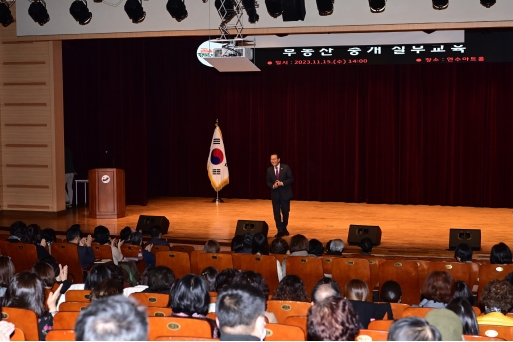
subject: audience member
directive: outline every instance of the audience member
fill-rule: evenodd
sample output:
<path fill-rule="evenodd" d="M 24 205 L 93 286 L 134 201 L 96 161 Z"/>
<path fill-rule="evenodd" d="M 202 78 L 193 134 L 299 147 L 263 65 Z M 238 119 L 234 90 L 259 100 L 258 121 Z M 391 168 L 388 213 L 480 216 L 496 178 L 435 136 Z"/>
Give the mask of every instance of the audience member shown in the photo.
<path fill-rule="evenodd" d="M 304 235 L 298 234 L 293 236 L 292 237 L 290 241 L 290 252 L 291 252 L 290 256 L 305 256 L 316 257 L 315 255 L 311 254 L 308 253 L 309 245 L 309 241 Z M 287 259 L 283 259 L 282 265 L 283 275 L 286 276 L 286 263 Z"/>
<path fill-rule="evenodd" d="M 394 303 L 401 303 L 402 297 L 402 290 L 400 284 L 392 280 L 383 283 L 382 288 L 381 286 L 380 297 L 381 301 L 385 302 Z"/>
<path fill-rule="evenodd" d="M 148 241 L 147 245 L 158 245 L 167 246 L 171 248 L 170 244 L 165 240 L 161 239 L 162 235 L 160 226 L 154 225 L 156 226 L 151 227 L 149 232 L 152 238 Z"/>
<path fill-rule="evenodd" d="M 97 264 L 90 270 L 85 280 L 84 284 L 83 289 L 88 290 L 92 290 L 95 286 L 103 281 L 103 280 L 111 278 L 116 278 L 115 272 L 114 274 L 113 269 L 107 265 L 109 264 Z"/>
<path fill-rule="evenodd" d="M 457 262 L 472 262 L 473 251 L 472 250 L 471 246 L 465 243 L 460 243 L 455 249 L 454 254 L 454 258 L 455 258 Z"/>
<path fill-rule="evenodd" d="M 307 316 L 307 341 L 354 341 L 359 332 L 358 315 L 353 311 L 350 302 L 340 297 L 329 297 L 310 307 Z"/>
<path fill-rule="evenodd" d="M 463 331 L 462 324 L 457 314 L 447 309 L 435 309 L 428 312 L 425 318 L 428 323 L 438 329 L 439 333 L 440 331 L 442 341 L 463 341 Z"/>
<path fill-rule="evenodd" d="M 27 227 L 25 223 L 21 221 L 16 221 L 10 225 L 10 235 L 7 239 L 7 241 L 17 243 L 22 242 L 22 239 L 26 232 Z"/>
<path fill-rule="evenodd" d="M 319 240 L 315 239 L 311 239 L 309 242 L 309 246 L 308 253 L 319 257 L 323 255 L 324 253 L 324 248 L 322 244 Z"/>
<path fill-rule="evenodd" d="M 132 232 L 130 236 L 130 243 L 133 245 L 142 247 L 143 243 L 143 238 L 142 233 L 138 232 Z"/>
<path fill-rule="evenodd" d="M 15 268 L 13 263 L 10 257 L 8 256 L 0 256 L 0 297 L 4 297 L 8 286 L 11 280 L 14 276 L 16 272 L 15 273 Z"/>
<path fill-rule="evenodd" d="M 220 251 L 220 247 L 219 243 L 215 240 L 210 239 L 205 243 L 203 251 L 205 253 L 219 253 Z"/>
<path fill-rule="evenodd" d="M 216 278 L 219 273 L 219 272 L 216 267 L 210 266 L 204 269 L 201 273 L 201 275 L 205 280 L 207 284 L 208 291 L 211 292 L 216 292 L 215 284 Z"/>
<path fill-rule="evenodd" d="M 408 316 L 395 321 L 390 327 L 388 335 L 388 341 L 441 341 L 442 337 L 437 328 L 429 324 L 425 319 L 414 316 Z"/>
<path fill-rule="evenodd" d="M 330 277 L 324 277 L 318 281 L 314 287 L 312 291 L 311 297 L 312 301 L 312 305 L 314 305 L 318 302 L 323 300 L 326 298 L 334 296 L 340 296 L 341 292 L 338 283 Z"/>
<path fill-rule="evenodd" d="M 76 338 L 77 341 L 148 341 L 148 320 L 146 311 L 143 306 L 139 306 L 133 301 L 120 295 L 115 296 L 111 296 L 94 301 L 88 307 L 81 311 L 75 326 Z"/>
<path fill-rule="evenodd" d="M 431 308 L 444 308 L 451 299 L 455 290 L 455 285 L 453 277 L 448 272 L 442 271 L 434 271 L 428 275 L 424 282 L 421 292 L 423 299 L 417 306 Z"/>
<path fill-rule="evenodd" d="M 244 271 L 237 274 L 234 279 L 233 283 L 236 284 L 250 285 L 256 288 L 262 292 L 265 298 L 268 298 L 269 294 L 269 288 L 265 280 L 260 273 L 252 271 Z M 267 318 L 269 323 L 278 323 L 275 314 L 271 312 L 266 311 L 265 315 Z"/>
<path fill-rule="evenodd" d="M 332 255 L 342 255 L 343 250 L 345 247 L 343 240 L 339 239 L 332 239 L 334 240 L 330 240 L 327 245 L 327 253 L 325 254 Z"/>
<path fill-rule="evenodd" d="M 346 298 L 348 299 L 351 304 L 354 311 L 357 312 L 359 321 L 361 328 L 367 329 L 371 320 L 380 320 L 384 319 L 386 314 L 389 320 L 393 320 L 393 313 L 389 303 L 374 303 L 367 301 L 370 299 L 368 286 L 364 281 L 357 279 L 352 279 L 346 284 L 345 289 Z"/>
<path fill-rule="evenodd" d="M 169 267 L 160 265 L 162 266 L 151 266 L 147 268 L 148 272 L 145 271 L 145 285 L 149 286 L 141 292 L 148 293 L 156 293 L 169 294 L 172 287 L 175 281 L 175 276 L 173 271 Z"/>
<path fill-rule="evenodd" d="M 217 322 L 221 331 L 221 340 L 226 341 L 256 341 L 263 340 L 266 335 L 266 324 L 264 316 L 266 299 L 260 290 L 248 285 L 234 284 L 218 295 L 216 305 L 217 310 L 216 315 Z"/>
<path fill-rule="evenodd" d="M 279 238 L 276 238 L 271 242 L 270 253 L 275 254 L 286 254 L 289 250 L 289 246 L 286 240 L 285 240 L 281 237 L 277 237 Z"/>
<path fill-rule="evenodd" d="M 130 227 L 128 225 L 121 230 L 119 234 L 120 234 L 120 240 L 127 243 L 130 242 L 131 242 L 131 237 L 132 231 Z"/>
<path fill-rule="evenodd" d="M 51 228 L 46 228 L 42 230 L 41 235 L 42 239 L 43 239 L 46 241 L 47 245 L 51 245 L 53 243 L 57 241 L 55 230 Z"/>
<path fill-rule="evenodd" d="M 367 237 L 364 237 L 360 242 L 361 254 L 368 255 L 370 255 L 372 251 L 374 245 L 371 239 Z"/>
<path fill-rule="evenodd" d="M 43 262 L 48 264 L 52 267 L 55 277 L 55 283 L 60 284 L 58 285 L 63 284 L 63 286 L 61 290 L 61 294 L 64 294 L 72 285 L 71 281 L 68 280 L 68 267 L 67 265 L 63 266 L 62 265 L 57 263 L 57 261 L 53 258 L 45 258 L 47 259 L 43 259 L 39 262 Z"/>
<path fill-rule="evenodd" d="M 57 311 L 56 303 L 59 296 L 62 285 L 54 292 L 51 291 L 45 304 L 45 294 L 42 282 L 37 275 L 28 271 L 24 271 L 15 275 L 11 280 L 3 300 L 3 306 L 17 308 L 32 310 L 36 314 L 38 321 L 38 329 L 40 340 L 44 341 L 48 332 L 53 329 L 53 316 Z"/>
<path fill-rule="evenodd" d="M 271 299 L 274 300 L 278 300 L 297 301 L 310 302 L 307 294 L 306 287 L 304 283 L 300 277 L 295 275 L 288 275 L 283 278 L 280 282 L 273 295 Z"/>
<path fill-rule="evenodd" d="M 118 295 L 123 293 L 123 287 L 119 285 L 119 282 L 113 279 L 105 279 L 100 283 L 95 286 L 91 292 L 90 297 L 90 302 L 91 302 L 110 296 Z"/>
<path fill-rule="evenodd" d="M 210 300 L 210 298 L 207 285 L 204 279 L 193 274 L 188 274 L 175 282 L 171 292 L 169 305 L 172 310 L 171 316 L 176 317 L 186 317 L 199 319 L 207 321 L 210 324 L 212 332 L 212 338 L 219 338 L 219 331 L 215 321 L 207 317 Z"/>
<path fill-rule="evenodd" d="M 254 234 L 250 233 L 245 233 L 243 236 L 243 243 L 244 249 L 240 253 L 251 254 L 252 250 L 252 244 L 253 242 Z"/>
<path fill-rule="evenodd" d="M 459 318 L 462 324 L 463 334 L 468 335 L 479 335 L 479 328 L 475 313 L 471 305 L 465 298 L 459 297 L 451 300 L 448 304 L 446 308 L 454 312 Z"/>
<path fill-rule="evenodd" d="M 242 235 L 237 235 L 233 237 L 231 243 L 231 251 L 235 253 L 241 253 L 244 249 L 244 239 Z"/>
<path fill-rule="evenodd" d="M 215 285 L 216 291 L 218 295 L 228 287 L 232 285 L 234 277 L 241 271 L 232 268 L 230 269 L 226 269 L 222 271 L 217 275 Z"/>
<path fill-rule="evenodd" d="M 44 261 L 39 261 L 32 267 L 31 272 L 36 274 L 42 282 L 45 289 L 52 289 L 55 283 L 62 284 L 61 292 L 62 294 L 66 292 L 72 284 L 67 280 L 68 268 L 67 266 L 62 267 L 62 266 L 57 264 L 56 266 L 59 270 L 59 276 L 55 276 L 55 270 L 54 265 Z M 47 261 L 52 260 L 56 264 L 56 261 L 52 258 Z M 64 278 L 64 280 L 61 279 Z"/>
<path fill-rule="evenodd" d="M 124 240 L 119 241 L 110 237 L 110 232 L 108 228 L 100 225 L 95 228 L 94 231 L 95 242 L 99 243 L 101 245 L 110 245 L 112 252 L 113 261 L 116 266 L 119 262 L 123 260 L 123 255 L 121 249 L 122 244 L 123 246 Z"/>
<path fill-rule="evenodd" d="M 491 250 L 490 257 L 490 263 L 493 264 L 511 264 L 512 262 L 512 254 L 510 249 L 505 243 L 501 242 L 500 243 L 493 246 Z"/>
<path fill-rule="evenodd" d="M 359 301 L 369 301 L 369 292 L 368 285 L 363 281 L 359 279 L 353 279 L 346 283 L 345 290 L 345 295 L 346 299 L 350 300 Z"/>
<path fill-rule="evenodd" d="M 45 247 L 46 245 L 46 241 L 42 239 L 40 226 L 36 224 L 31 224 L 27 227 L 25 235 L 22 238 L 21 242 L 35 245 L 37 253 L 38 259 L 39 260 L 46 258 L 51 258 L 51 256 L 48 252 Z"/>
<path fill-rule="evenodd" d="M 84 270 L 90 267 L 94 263 L 95 259 L 93 250 L 91 247 L 92 239 L 91 235 L 81 238 L 81 234 L 80 225 L 74 224 L 67 230 L 66 235 L 67 242 L 77 245 L 78 251 L 78 255 L 81 265 Z"/>
<path fill-rule="evenodd" d="M 513 317 L 506 316 L 513 306 L 513 286 L 508 282 L 504 280 L 491 280 L 484 288 L 481 294 L 480 303 L 484 308 L 484 314 L 477 317 L 478 324 L 502 325 L 507 326 L 513 326 Z"/>
<path fill-rule="evenodd" d="M 264 234 L 260 233 L 258 233 L 254 235 L 252 242 L 252 254 L 263 255 L 269 255 L 269 246 L 267 238 Z"/>
<path fill-rule="evenodd" d="M 477 302 L 473 295 L 472 291 L 471 290 L 464 281 L 458 280 L 459 281 L 455 281 L 455 291 L 452 298 L 453 299 L 459 298 L 463 298 L 467 300 L 471 305 L 472 306 L 477 306 Z"/>

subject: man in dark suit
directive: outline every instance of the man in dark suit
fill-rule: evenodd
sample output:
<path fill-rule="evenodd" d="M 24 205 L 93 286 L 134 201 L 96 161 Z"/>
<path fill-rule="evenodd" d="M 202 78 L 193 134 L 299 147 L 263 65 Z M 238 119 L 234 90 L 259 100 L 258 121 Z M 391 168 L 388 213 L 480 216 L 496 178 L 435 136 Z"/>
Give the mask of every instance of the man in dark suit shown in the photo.
<path fill-rule="evenodd" d="M 287 165 L 280 163 L 280 159 L 278 154 L 272 154 L 270 160 L 272 166 L 267 169 L 267 177 L 266 184 L 272 189 L 271 194 L 274 217 L 278 233 L 275 237 L 279 237 L 290 234 L 287 229 L 290 206 L 290 201 L 293 196 L 291 185 L 294 180 L 290 167 Z"/>

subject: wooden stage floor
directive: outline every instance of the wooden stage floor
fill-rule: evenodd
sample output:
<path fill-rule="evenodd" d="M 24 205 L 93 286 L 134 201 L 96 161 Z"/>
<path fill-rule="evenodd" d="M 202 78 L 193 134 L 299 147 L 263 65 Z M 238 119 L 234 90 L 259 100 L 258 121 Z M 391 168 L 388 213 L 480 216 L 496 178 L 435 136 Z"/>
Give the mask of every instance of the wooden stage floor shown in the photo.
<path fill-rule="evenodd" d="M 482 233 L 481 254 L 488 253 L 494 244 L 502 241 L 513 247 L 513 237 L 509 232 L 512 224 L 513 210 L 506 208 L 487 208 L 411 205 L 362 204 L 352 203 L 328 202 L 292 201 L 288 230 L 293 234 L 303 234 L 309 238 L 316 238 L 324 243 L 331 239 L 340 238 L 347 242 L 348 228 L 350 224 L 378 225 L 382 230 L 382 242 L 376 252 L 406 254 L 416 250 L 429 251 L 428 255 L 448 256 L 449 228 L 480 228 Z M 64 231 L 72 224 L 79 223 L 85 232 L 92 232 L 97 225 L 106 225 L 112 234 L 116 234 L 127 225 L 135 229 L 139 215 L 164 215 L 170 220 L 170 228 L 166 237 L 172 241 L 194 241 L 199 245 L 208 239 L 214 239 L 228 244 L 234 233 L 237 220 L 264 220 L 270 225 L 269 237 L 276 235 L 270 200 L 225 199 L 224 203 L 218 204 L 212 203 L 210 198 L 185 198 L 163 197 L 150 199 L 147 206 L 127 206 L 127 216 L 120 219 L 89 219 L 87 207 L 69 208 L 65 215 L 54 217 L 33 214 L 29 215 L 4 214 L 0 219 L 0 226 L 7 227 L 16 220 L 21 220 L 28 224 L 37 222 L 42 228 L 51 227 L 58 231 Z"/>

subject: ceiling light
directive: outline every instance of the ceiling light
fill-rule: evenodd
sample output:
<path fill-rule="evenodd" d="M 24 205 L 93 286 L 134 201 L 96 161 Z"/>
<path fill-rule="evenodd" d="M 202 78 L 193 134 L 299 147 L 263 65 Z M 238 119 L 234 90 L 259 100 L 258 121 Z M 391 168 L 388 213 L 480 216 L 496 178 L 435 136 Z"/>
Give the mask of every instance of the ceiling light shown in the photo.
<path fill-rule="evenodd" d="M 86 0 L 75 0 L 70 7 L 70 13 L 76 21 L 78 21 L 80 25 L 84 25 L 88 24 L 91 20 L 92 16 L 92 14 L 88 9 Z"/>
<path fill-rule="evenodd" d="M 166 7 L 168 11 L 171 15 L 174 18 L 179 22 L 186 18 L 188 15 L 185 4 L 182 0 L 168 0 Z"/>
<path fill-rule="evenodd" d="M 281 1 L 279 0 L 265 0 L 265 4 L 268 12 L 271 17 L 276 18 L 281 15 L 283 11 L 282 8 Z"/>
<path fill-rule="evenodd" d="M 489 8 L 495 4 L 496 2 L 496 0 L 481 0 L 480 2 L 484 7 Z"/>
<path fill-rule="evenodd" d="M 386 0 L 369 0 L 369 4 L 370 10 L 372 13 L 380 13 L 384 11 L 386 6 Z"/>
<path fill-rule="evenodd" d="M 46 8 L 46 3 L 42 0 L 33 0 L 30 6 L 29 7 L 28 12 L 31 18 L 40 25 L 42 26 L 47 23 L 50 19 L 49 15 Z"/>
<path fill-rule="evenodd" d="M 449 4 L 449 0 L 432 0 L 433 8 L 437 10 L 442 10 L 447 8 Z"/>
<path fill-rule="evenodd" d="M 248 21 L 251 23 L 256 23 L 259 19 L 259 15 L 257 14 L 255 4 L 255 0 L 242 0 L 242 2 L 248 16 Z"/>
<path fill-rule="evenodd" d="M 142 22 L 145 18 L 146 16 L 146 12 L 144 11 L 141 3 L 140 0 L 127 0 L 124 7 L 125 11 L 133 23 L 138 23 Z"/>
<path fill-rule="evenodd" d="M 0 0 L 0 23 L 5 27 L 9 26 L 14 20 L 10 10 L 10 5 L 4 0 Z M 11 6 L 13 2 L 12 1 Z"/>

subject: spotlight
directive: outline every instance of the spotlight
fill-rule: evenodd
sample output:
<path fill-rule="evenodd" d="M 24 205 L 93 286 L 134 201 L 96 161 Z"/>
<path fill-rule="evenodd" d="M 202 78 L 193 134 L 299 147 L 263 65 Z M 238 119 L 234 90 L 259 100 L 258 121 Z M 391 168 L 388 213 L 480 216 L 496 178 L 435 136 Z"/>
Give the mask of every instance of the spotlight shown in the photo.
<path fill-rule="evenodd" d="M 380 13 L 384 11 L 386 6 L 386 0 L 369 0 L 369 4 L 370 10 L 372 13 Z"/>
<path fill-rule="evenodd" d="M 481 0 L 480 2 L 484 7 L 489 8 L 495 4 L 496 2 L 496 0 Z"/>
<path fill-rule="evenodd" d="M 265 0 L 265 4 L 268 12 L 271 17 L 276 18 L 281 15 L 283 11 L 282 9 L 281 0 Z"/>
<path fill-rule="evenodd" d="M 127 0 L 124 7 L 125 11 L 133 23 L 138 23 L 142 22 L 145 18 L 146 17 L 146 13 L 143 9 L 141 2 L 138 0 Z"/>
<path fill-rule="evenodd" d="M 4 0 L 0 0 L 0 23 L 5 27 L 9 26 L 14 20 L 9 7 L 10 7 L 8 3 Z"/>
<path fill-rule="evenodd" d="M 40 25 L 42 26 L 47 23 L 50 19 L 49 15 L 46 8 L 46 3 L 42 0 L 33 0 L 30 6 L 29 7 L 28 12 L 31 18 Z"/>
<path fill-rule="evenodd" d="M 319 13 L 320 16 L 324 16 L 331 15 L 333 12 L 334 7 L 333 5 L 334 1 L 332 0 L 316 0 L 317 6 Z"/>
<path fill-rule="evenodd" d="M 70 7 L 70 13 L 76 21 L 78 21 L 80 25 L 84 25 L 88 24 L 91 20 L 92 16 L 92 14 L 88 9 L 86 0 L 75 0 Z"/>
<path fill-rule="evenodd" d="M 224 24 L 228 23 L 236 14 L 232 0 L 215 0 L 215 6 Z"/>
<path fill-rule="evenodd" d="M 242 0 L 242 2 L 248 16 L 248 21 L 251 23 L 255 23 L 259 20 L 259 16 L 256 11 L 255 4 L 255 0 Z"/>
<path fill-rule="evenodd" d="M 171 15 L 174 18 L 179 22 L 186 18 L 188 15 L 185 4 L 182 0 L 168 0 L 166 7 L 168 11 Z"/>
<path fill-rule="evenodd" d="M 432 4 L 434 9 L 438 10 L 442 10 L 447 8 L 449 4 L 449 0 L 432 0 Z"/>

